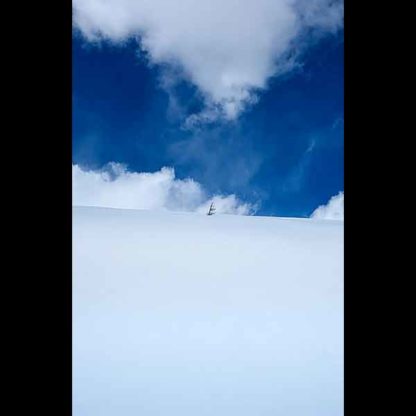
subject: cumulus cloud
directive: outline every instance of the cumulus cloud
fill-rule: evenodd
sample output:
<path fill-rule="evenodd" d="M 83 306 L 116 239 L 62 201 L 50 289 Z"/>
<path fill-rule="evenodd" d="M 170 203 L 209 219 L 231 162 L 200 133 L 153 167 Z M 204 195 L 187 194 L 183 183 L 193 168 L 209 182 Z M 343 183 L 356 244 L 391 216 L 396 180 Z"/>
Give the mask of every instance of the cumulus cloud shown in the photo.
<path fill-rule="evenodd" d="M 337 195 L 332 197 L 326 205 L 321 205 L 311 214 L 311 218 L 319 219 L 338 220 L 344 220 L 344 193 L 340 191 Z"/>
<path fill-rule="evenodd" d="M 246 215 L 254 213 L 255 206 L 240 201 L 234 194 L 209 196 L 199 183 L 191 179 L 176 179 L 174 169 L 165 167 L 159 171 L 151 173 L 137 172 L 130 172 L 123 164 L 111 163 L 99 170 L 85 170 L 75 164 L 72 168 L 73 198 L 73 206 L 94 206 L 129 209 L 166 210 L 206 213 L 211 203 L 214 202 L 217 213 Z"/>
<path fill-rule="evenodd" d="M 145 53 L 150 63 L 173 68 L 177 76 L 190 82 L 197 87 L 205 103 L 205 108 L 200 114 L 194 115 L 185 123 L 189 126 L 213 121 L 219 118 L 235 119 L 245 107 L 256 102 L 260 91 L 266 88 L 269 79 L 293 68 L 300 45 L 305 45 L 305 39 L 317 38 L 309 35 L 323 35 L 336 32 L 343 26 L 343 0 L 216 0 L 73 0 L 73 24 L 90 42 L 105 40 L 121 44 L 128 39 L 135 38 L 141 51 Z"/>

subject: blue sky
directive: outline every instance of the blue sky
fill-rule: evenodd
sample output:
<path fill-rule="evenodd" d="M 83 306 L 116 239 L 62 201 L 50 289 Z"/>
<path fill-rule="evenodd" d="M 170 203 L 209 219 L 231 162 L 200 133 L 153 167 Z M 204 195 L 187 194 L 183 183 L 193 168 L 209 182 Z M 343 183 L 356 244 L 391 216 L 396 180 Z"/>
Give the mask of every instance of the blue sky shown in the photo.
<path fill-rule="evenodd" d="M 268 77 L 266 86 L 257 93 L 257 102 L 248 105 L 234 118 L 214 117 L 213 121 L 186 129 L 184 122 L 189 116 L 203 112 L 207 102 L 197 83 L 183 77 L 166 87 L 166 83 L 172 76 L 168 65 L 156 63 L 143 48 L 139 50 L 135 39 L 127 39 L 121 44 L 105 41 L 91 42 L 78 31 L 74 31 L 73 40 L 73 163 L 88 169 L 99 169 L 110 162 L 126 164 L 129 170 L 136 172 L 156 172 L 165 166 L 174 168 L 177 179 L 193 178 L 210 194 L 235 194 L 240 200 L 257 205 L 257 215 L 305 217 L 343 189 L 344 155 L 343 114 L 344 86 L 343 29 L 320 37 L 301 49 L 294 67 L 280 75 Z"/>

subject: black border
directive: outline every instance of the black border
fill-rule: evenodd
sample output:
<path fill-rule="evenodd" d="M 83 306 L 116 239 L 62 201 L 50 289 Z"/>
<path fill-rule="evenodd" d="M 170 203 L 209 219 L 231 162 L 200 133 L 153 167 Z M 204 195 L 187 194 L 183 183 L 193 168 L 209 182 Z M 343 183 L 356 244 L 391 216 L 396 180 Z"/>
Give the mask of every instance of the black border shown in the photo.
<path fill-rule="evenodd" d="M 10 72 L 3 80 L 4 86 L 10 87 L 10 99 L 2 98 L 8 110 L 5 120 L 10 126 L 3 142 L 10 147 L 2 155 L 10 165 L 4 170 L 6 182 L 14 182 L 7 191 L 6 210 L 13 215 L 3 217 L 5 225 L 10 225 L 10 237 L 2 239 L 7 244 L 6 257 L 9 267 L 4 266 L 4 274 L 13 286 L 2 291 L 3 298 L 11 304 L 6 320 L 13 330 L 5 337 L 11 353 L 6 355 L 6 364 L 12 364 L 10 381 L 5 379 L 17 396 L 12 399 L 5 395 L 12 413 L 72 416 L 72 2 L 68 0 L 46 2 L 29 2 L 12 4 L 16 10 L 3 10 L 2 18 L 13 27 L 7 42 L 12 41 L 12 52 L 4 58 Z"/>

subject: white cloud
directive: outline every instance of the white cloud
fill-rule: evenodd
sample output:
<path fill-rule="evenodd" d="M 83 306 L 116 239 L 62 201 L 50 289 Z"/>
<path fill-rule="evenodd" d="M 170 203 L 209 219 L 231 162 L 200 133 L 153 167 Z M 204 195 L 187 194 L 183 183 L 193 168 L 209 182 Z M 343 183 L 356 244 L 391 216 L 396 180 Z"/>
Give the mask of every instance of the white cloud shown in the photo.
<path fill-rule="evenodd" d="M 100 170 L 83 170 L 79 165 L 73 165 L 72 170 L 73 196 L 73 206 L 96 206 L 129 209 L 164 210 L 207 213 L 210 203 L 214 202 L 217 213 L 248 215 L 254 212 L 255 208 L 253 205 L 241 202 L 234 194 L 228 195 L 216 195 L 210 198 L 199 183 L 191 179 L 180 180 L 175 178 L 175 171 L 171 168 L 163 168 L 159 171 L 150 173 L 129 172 L 125 166 L 117 163 L 111 163 Z"/>
<path fill-rule="evenodd" d="M 246 0 L 242 2 L 237 0 L 73 0 L 74 26 L 90 41 L 105 40 L 121 44 L 132 36 L 138 39 L 141 51 L 145 52 L 151 64 L 158 64 L 175 69 L 176 75 L 193 83 L 199 90 L 205 102 L 205 108 L 200 115 L 194 116 L 185 124 L 189 126 L 200 123 L 210 122 L 221 117 L 231 120 L 236 118 L 245 107 L 256 102 L 258 92 L 266 88 L 269 78 L 294 68 L 300 43 L 305 44 L 305 33 L 312 31 L 321 35 L 336 32 L 343 24 L 343 0 Z"/>
<path fill-rule="evenodd" d="M 337 195 L 332 197 L 326 205 L 321 205 L 311 214 L 311 218 L 318 219 L 340 220 L 344 220 L 344 193 L 340 191 Z"/>

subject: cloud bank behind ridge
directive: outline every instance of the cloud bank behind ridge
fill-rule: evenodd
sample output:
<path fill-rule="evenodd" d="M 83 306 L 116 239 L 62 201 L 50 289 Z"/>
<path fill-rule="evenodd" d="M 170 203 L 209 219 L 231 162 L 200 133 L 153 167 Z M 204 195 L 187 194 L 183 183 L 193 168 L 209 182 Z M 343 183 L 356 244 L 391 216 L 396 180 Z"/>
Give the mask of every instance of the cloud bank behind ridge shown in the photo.
<path fill-rule="evenodd" d="M 340 192 L 331 198 L 326 205 L 321 205 L 311 214 L 311 218 L 317 219 L 338 220 L 344 220 L 344 192 Z"/>
<path fill-rule="evenodd" d="M 214 121 L 220 118 L 231 120 L 236 118 L 247 106 L 256 102 L 258 98 L 258 92 L 265 89 L 270 78 L 290 70 L 296 63 L 296 57 L 300 44 L 304 46 L 314 37 L 337 32 L 343 25 L 343 0 L 223 0 L 73 0 L 73 16 L 74 26 L 90 42 L 105 40 L 122 45 L 127 39 L 134 38 L 138 39 L 138 48 L 145 53 L 149 62 L 172 70 L 171 75 L 188 81 L 197 87 L 205 104 L 205 109 L 200 113 L 192 115 L 187 121 L 188 125 Z M 315 36 L 304 36 L 313 32 Z"/>
<path fill-rule="evenodd" d="M 72 165 L 73 201 L 73 206 L 92 206 L 127 209 L 162 210 L 206 213 L 212 201 L 218 213 L 245 215 L 253 214 L 256 208 L 254 205 L 241 202 L 234 194 L 209 196 L 199 183 L 191 179 L 176 179 L 174 169 L 166 167 L 157 172 L 147 173 L 129 172 L 123 164 L 111 163 L 100 170 L 83 170 L 79 165 Z"/>
<path fill-rule="evenodd" d="M 131 172 L 122 164 L 112 162 L 98 170 L 87 170 L 74 163 L 72 168 L 73 206 L 90 206 L 125 209 L 136 209 L 207 213 L 210 205 L 213 201 L 217 214 L 254 215 L 259 205 L 241 201 L 235 194 L 223 195 L 209 195 L 202 185 L 192 179 L 177 179 L 173 168 L 164 167 L 160 170 L 155 172 Z M 329 200 L 327 204 L 320 206 L 314 210 L 310 217 L 314 219 L 337 220 L 344 220 L 344 193 L 340 192 Z"/>

